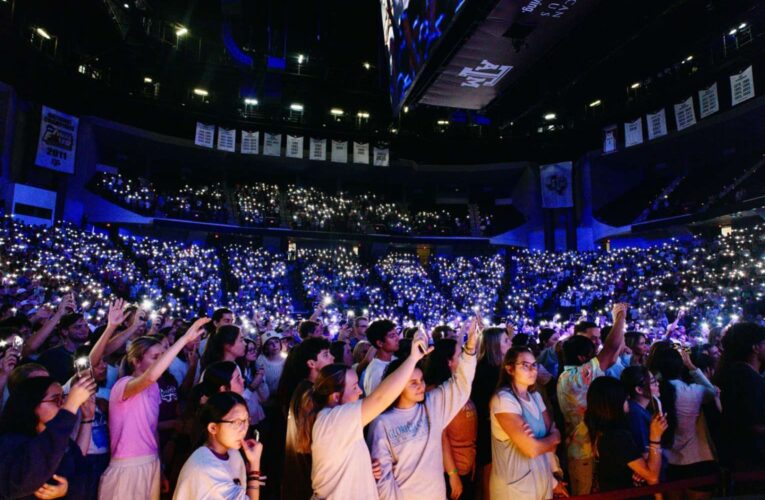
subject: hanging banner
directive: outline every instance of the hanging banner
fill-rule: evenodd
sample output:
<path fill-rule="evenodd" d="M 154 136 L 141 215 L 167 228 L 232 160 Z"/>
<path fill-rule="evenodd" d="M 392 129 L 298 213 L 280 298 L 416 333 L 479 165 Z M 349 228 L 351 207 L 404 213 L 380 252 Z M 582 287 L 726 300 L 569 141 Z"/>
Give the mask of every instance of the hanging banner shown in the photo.
<path fill-rule="evenodd" d="M 348 143 L 345 141 L 338 141 L 332 140 L 331 161 L 339 163 L 347 163 L 348 159 Z"/>
<path fill-rule="evenodd" d="M 634 122 L 628 122 L 624 124 L 625 143 L 625 147 L 629 147 L 643 143 L 643 139 L 642 118 L 638 117 Z"/>
<path fill-rule="evenodd" d="M 218 127 L 218 134 L 217 149 L 230 152 L 235 152 L 236 140 L 236 129 L 227 129 L 222 127 Z"/>
<path fill-rule="evenodd" d="M 369 164 L 369 143 L 358 143 L 354 141 L 353 144 L 353 162 L 361 164 Z"/>
<path fill-rule="evenodd" d="M 754 97 L 754 88 L 752 66 L 750 66 L 738 74 L 730 76 L 732 107 Z"/>
<path fill-rule="evenodd" d="M 60 112 L 46 106 L 42 106 L 42 112 L 39 139 L 35 162 L 38 166 L 66 173 L 73 174 L 75 161 L 78 126 L 79 121 L 77 117 Z"/>
<path fill-rule="evenodd" d="M 197 121 L 196 130 L 195 141 L 195 145 L 196 145 L 208 148 L 213 148 L 214 139 L 215 127 L 214 125 L 208 125 Z"/>
<path fill-rule="evenodd" d="M 326 139 L 322 139 L 310 138 L 310 147 L 309 156 L 310 160 L 322 161 L 326 161 Z"/>
<path fill-rule="evenodd" d="M 612 126 L 605 127 L 603 131 L 604 134 L 603 139 L 603 153 L 607 154 L 615 152 L 617 148 L 617 125 L 610 125 Z"/>
<path fill-rule="evenodd" d="M 389 149 L 386 147 L 373 147 L 373 165 L 376 166 L 389 167 Z"/>
<path fill-rule="evenodd" d="M 282 134 L 274 134 L 265 132 L 264 135 L 264 143 L 263 154 L 269 156 L 281 156 L 281 144 Z"/>
<path fill-rule="evenodd" d="M 702 119 L 719 111 L 719 103 L 718 98 L 717 83 L 715 83 L 710 86 L 699 91 L 700 118 Z"/>
<path fill-rule="evenodd" d="M 692 97 L 690 97 L 686 100 L 674 105 L 674 111 L 677 128 L 678 131 L 687 128 L 696 124 L 696 120 Z"/>
<path fill-rule="evenodd" d="M 290 158 L 303 158 L 304 154 L 303 149 L 304 138 L 300 136 L 287 135 L 286 156 Z"/>
<path fill-rule="evenodd" d="M 258 154 L 259 150 L 259 131 L 242 131 L 242 137 L 241 141 L 240 150 L 242 154 Z"/>
<path fill-rule="evenodd" d="M 542 199 L 542 208 L 564 208 L 573 206 L 572 171 L 572 162 L 568 161 L 540 166 L 540 172 Z"/>
<path fill-rule="evenodd" d="M 646 115 L 648 134 L 648 139 L 651 140 L 662 136 L 667 135 L 666 119 L 665 110 L 662 108 L 661 110 L 655 113 Z"/>

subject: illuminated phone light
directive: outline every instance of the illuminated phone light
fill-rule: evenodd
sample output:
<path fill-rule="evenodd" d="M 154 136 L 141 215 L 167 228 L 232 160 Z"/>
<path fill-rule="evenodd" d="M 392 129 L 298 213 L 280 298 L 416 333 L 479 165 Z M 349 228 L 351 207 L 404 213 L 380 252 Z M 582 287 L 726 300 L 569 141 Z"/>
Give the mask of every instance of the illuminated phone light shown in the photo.
<path fill-rule="evenodd" d="M 47 32 L 46 30 L 40 27 L 39 26 L 36 30 L 36 33 L 42 37 L 50 41 L 51 37 Z"/>

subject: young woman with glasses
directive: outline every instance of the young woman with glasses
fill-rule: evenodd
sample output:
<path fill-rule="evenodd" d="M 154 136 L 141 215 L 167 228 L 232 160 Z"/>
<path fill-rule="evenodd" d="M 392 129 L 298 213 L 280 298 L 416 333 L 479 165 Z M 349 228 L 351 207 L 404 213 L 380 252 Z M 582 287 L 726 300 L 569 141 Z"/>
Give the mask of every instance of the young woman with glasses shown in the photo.
<path fill-rule="evenodd" d="M 562 437 L 555 426 L 541 396 L 534 388 L 537 378 L 538 365 L 532 352 L 528 347 L 513 347 L 507 351 L 504 358 L 497 389 L 490 403 L 493 466 L 490 481 L 491 498 L 510 498 L 522 500 L 538 500 L 551 498 L 555 495 L 567 495 L 564 484 L 556 480 L 554 473 L 559 468 L 553 454 Z"/>
<path fill-rule="evenodd" d="M 253 439 L 246 439 L 249 423 L 249 417 L 246 403 L 240 395 L 232 392 L 221 392 L 212 396 L 201 409 L 199 419 L 206 435 L 204 442 L 188 459 L 182 469 L 174 495 L 174 499 L 212 498 L 230 500 L 259 500 L 261 487 L 266 479 L 260 473 L 260 463 L 263 445 Z M 246 459 L 246 463 L 241 457 L 240 448 Z"/>

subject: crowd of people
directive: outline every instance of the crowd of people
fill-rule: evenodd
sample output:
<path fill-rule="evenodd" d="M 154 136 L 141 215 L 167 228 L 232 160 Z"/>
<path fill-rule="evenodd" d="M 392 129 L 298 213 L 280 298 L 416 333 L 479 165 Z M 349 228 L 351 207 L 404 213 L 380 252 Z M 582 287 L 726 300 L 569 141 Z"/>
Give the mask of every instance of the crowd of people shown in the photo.
<path fill-rule="evenodd" d="M 0 227 L 0 384 L 0 497 L 5 498 L 465 498 L 547 499 L 714 476 L 722 467 L 737 472 L 765 466 L 765 380 L 759 374 L 765 361 L 765 329 L 760 311 L 765 270 L 765 226 L 756 226 L 710 240 L 697 238 L 645 248 L 583 253 L 513 252 L 507 255 L 436 257 L 427 262 L 412 254 L 393 251 L 368 268 L 351 249 L 299 249 L 296 261 L 244 242 L 217 247 L 123 236 L 114 239 L 67 225 L 33 228 L 6 216 Z M 306 318 L 295 312 L 290 265 L 314 311 Z M 719 483 L 715 480 L 685 485 L 680 493 L 692 498 L 710 498 Z M 738 491 L 763 494 L 761 485 L 738 483 Z"/>
<path fill-rule="evenodd" d="M 222 222 L 236 221 L 245 227 L 286 227 L 305 230 L 408 235 L 470 235 L 472 231 L 466 206 L 435 210 L 414 210 L 399 202 L 390 202 L 372 193 L 357 195 L 346 193 L 329 193 L 311 186 L 303 187 L 290 184 L 283 188 L 276 184 L 264 182 L 237 184 L 230 190 L 232 207 L 226 200 L 227 189 L 223 183 L 211 185 L 185 185 L 178 190 L 161 191 L 144 178 L 133 179 L 118 173 L 98 172 L 92 183 L 94 190 L 111 200 L 144 214 L 203 221 Z M 484 215 L 479 222 L 479 229 L 489 229 L 491 216 Z"/>

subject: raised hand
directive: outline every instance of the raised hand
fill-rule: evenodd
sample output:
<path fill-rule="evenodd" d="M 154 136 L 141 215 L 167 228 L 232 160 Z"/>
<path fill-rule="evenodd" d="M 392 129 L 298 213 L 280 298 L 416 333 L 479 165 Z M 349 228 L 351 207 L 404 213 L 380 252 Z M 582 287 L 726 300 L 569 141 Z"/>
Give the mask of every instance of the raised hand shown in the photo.
<path fill-rule="evenodd" d="M 109 325 L 115 328 L 122 324 L 126 318 L 126 314 L 124 312 L 124 300 L 119 298 L 110 303 L 107 320 Z"/>
<path fill-rule="evenodd" d="M 410 355 L 417 361 L 423 358 L 433 350 L 433 347 L 428 347 L 427 335 L 424 331 L 422 327 L 420 326 L 412 341 Z"/>
<path fill-rule="evenodd" d="M 212 320 L 209 318 L 204 317 L 196 320 L 186 332 L 181 339 L 186 343 L 192 342 L 198 338 L 204 333 L 205 329 L 204 326 Z"/>
<path fill-rule="evenodd" d="M 95 394 L 97 386 L 95 381 L 89 376 L 88 377 L 78 378 L 72 385 L 70 391 L 62 407 L 72 413 L 76 413 L 79 408 L 91 398 L 91 396 Z"/>

